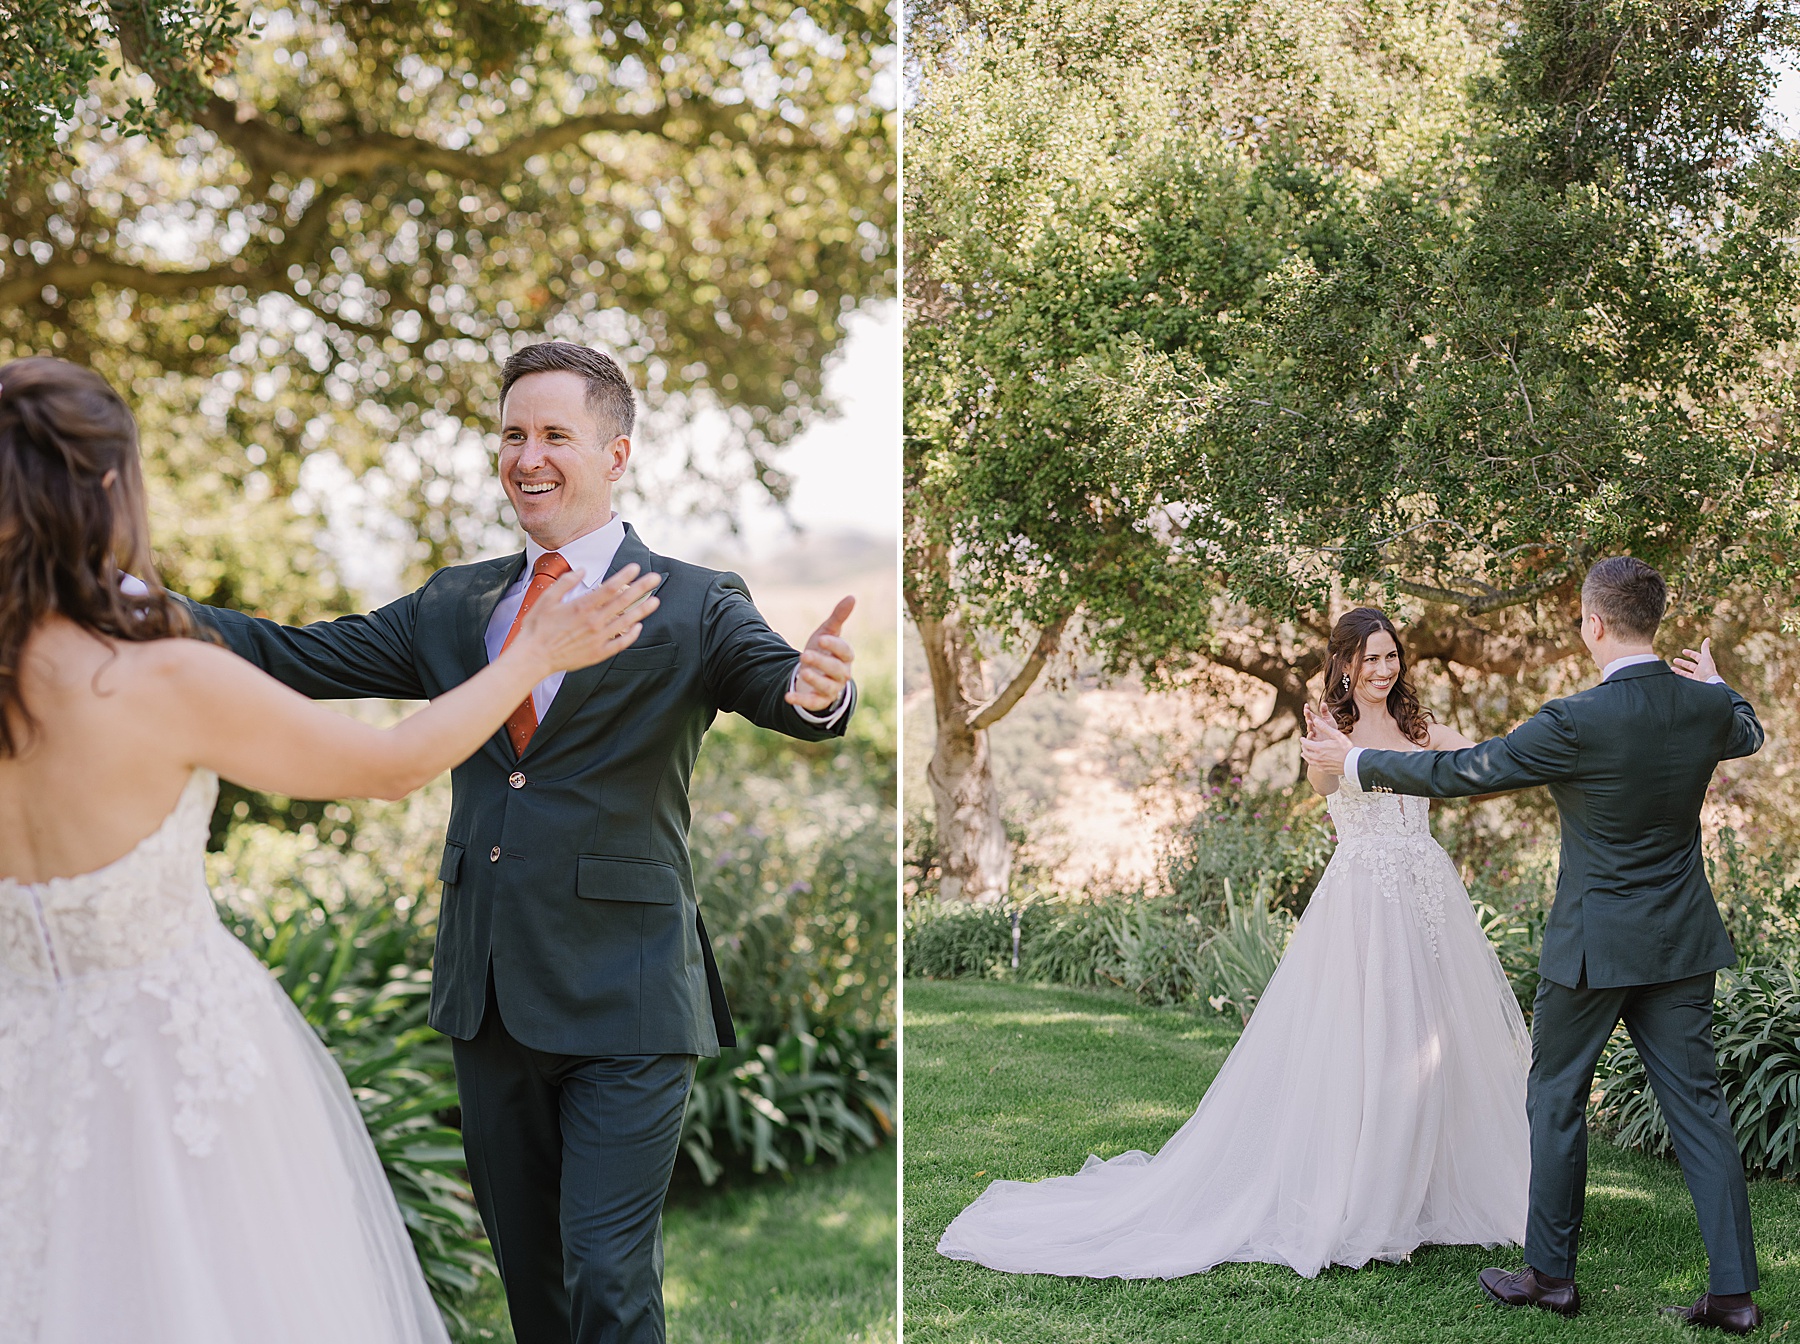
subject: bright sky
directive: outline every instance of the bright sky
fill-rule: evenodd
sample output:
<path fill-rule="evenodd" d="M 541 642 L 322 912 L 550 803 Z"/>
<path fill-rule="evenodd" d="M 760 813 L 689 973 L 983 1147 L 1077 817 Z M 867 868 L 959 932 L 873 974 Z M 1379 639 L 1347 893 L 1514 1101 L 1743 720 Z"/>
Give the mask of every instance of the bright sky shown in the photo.
<path fill-rule="evenodd" d="M 1790 137 L 1800 136 L 1800 72 L 1791 67 L 1782 67 L 1780 79 L 1772 99 L 1772 108 L 1783 125 L 1784 132 Z"/>
<path fill-rule="evenodd" d="M 792 521 L 809 534 L 857 532 L 886 541 L 898 537 L 900 519 L 900 326 L 899 305 L 891 301 L 867 307 L 851 319 L 848 337 L 827 373 L 826 386 L 840 413 L 814 424 L 778 455 L 775 463 L 795 481 L 789 505 Z M 787 549 L 795 539 L 793 527 L 758 488 L 745 491 L 740 536 L 733 540 L 723 524 L 657 516 L 650 508 L 633 508 L 632 520 L 643 531 L 653 530 L 664 553 L 693 554 L 719 545 L 754 558 Z M 704 457 L 709 433 L 716 439 L 723 430 L 702 420 L 693 431 Z M 654 451 L 654 445 L 646 443 L 638 451 Z"/>

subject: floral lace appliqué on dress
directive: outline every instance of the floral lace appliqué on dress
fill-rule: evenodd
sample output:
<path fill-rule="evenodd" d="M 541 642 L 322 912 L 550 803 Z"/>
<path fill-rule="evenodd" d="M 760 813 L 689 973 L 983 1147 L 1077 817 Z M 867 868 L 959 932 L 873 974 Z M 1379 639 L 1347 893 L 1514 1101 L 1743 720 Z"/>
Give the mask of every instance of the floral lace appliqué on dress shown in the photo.
<path fill-rule="evenodd" d="M 1430 799 L 1387 793 L 1352 792 L 1342 787 L 1329 796 L 1326 804 L 1338 831 L 1340 853 L 1366 861 L 1374 868 L 1387 899 L 1408 909 L 1435 957 L 1445 913 L 1445 884 L 1443 869 L 1449 859 L 1432 836 L 1429 826 Z"/>
<path fill-rule="evenodd" d="M 444 1344 L 445 1338 L 381 1170 L 339 1070 L 261 964 L 220 924 L 205 878 L 203 857 L 218 780 L 196 770 L 163 823 L 122 858 L 88 874 L 36 883 L 0 880 L 0 1336 L 44 1344 L 130 1339 L 136 1344 L 270 1344 L 328 1339 L 371 1344 Z"/>

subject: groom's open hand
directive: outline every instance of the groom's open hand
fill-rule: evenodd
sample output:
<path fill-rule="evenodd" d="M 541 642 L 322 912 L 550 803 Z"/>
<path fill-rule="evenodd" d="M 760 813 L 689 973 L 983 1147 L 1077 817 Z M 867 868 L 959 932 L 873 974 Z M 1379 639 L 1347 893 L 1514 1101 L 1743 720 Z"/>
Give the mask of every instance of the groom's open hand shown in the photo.
<path fill-rule="evenodd" d="M 856 605 L 854 597 L 845 597 L 839 601 L 828 618 L 813 633 L 802 652 L 793 687 L 785 696 L 786 702 L 811 713 L 822 713 L 837 703 L 850 679 L 854 655 L 851 645 L 842 636 L 842 628 Z"/>
<path fill-rule="evenodd" d="M 1308 766 L 1327 774 L 1341 776 L 1344 772 L 1345 759 L 1353 744 L 1348 736 L 1328 719 L 1316 714 L 1309 705 L 1304 710 L 1307 732 L 1301 744 L 1303 758 Z"/>
<path fill-rule="evenodd" d="M 1718 674 L 1710 646 L 1710 638 L 1702 640 L 1700 650 L 1684 649 L 1681 655 L 1671 660 L 1671 666 L 1676 673 L 1686 678 L 1703 682 Z"/>

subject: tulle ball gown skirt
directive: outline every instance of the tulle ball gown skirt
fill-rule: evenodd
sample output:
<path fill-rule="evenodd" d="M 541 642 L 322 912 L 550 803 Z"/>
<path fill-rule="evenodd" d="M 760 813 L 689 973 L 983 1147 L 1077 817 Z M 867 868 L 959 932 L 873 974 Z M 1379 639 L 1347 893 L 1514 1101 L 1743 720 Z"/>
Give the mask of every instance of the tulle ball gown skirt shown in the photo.
<path fill-rule="evenodd" d="M 199 777 L 163 829 L 116 866 L 79 878 L 28 887 L 0 879 L 0 1339 L 45 1344 L 445 1344 L 448 1340 L 358 1109 L 336 1064 L 264 968 L 218 921 L 203 880 L 201 855 L 211 800 L 210 777 Z"/>
<path fill-rule="evenodd" d="M 1519 1010 L 1449 858 L 1427 835 L 1346 840 L 1335 854 L 1247 1028 L 1191 1118 L 1154 1157 L 1133 1151 L 1103 1162 L 1093 1156 L 1079 1173 L 1034 1182 L 996 1181 L 947 1228 L 939 1252 L 1003 1271 L 1091 1277 L 1172 1278 L 1233 1261 L 1284 1264 L 1310 1278 L 1327 1266 L 1404 1259 L 1421 1244 L 1521 1243 L 1526 1221 L 1529 1152 L 1524 1100 L 1529 1047 Z"/>

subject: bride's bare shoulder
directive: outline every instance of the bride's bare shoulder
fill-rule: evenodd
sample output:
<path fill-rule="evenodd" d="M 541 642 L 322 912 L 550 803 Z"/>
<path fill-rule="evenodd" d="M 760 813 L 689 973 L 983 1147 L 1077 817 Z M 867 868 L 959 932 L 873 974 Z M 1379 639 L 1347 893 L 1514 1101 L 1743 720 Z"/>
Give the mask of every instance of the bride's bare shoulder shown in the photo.
<path fill-rule="evenodd" d="M 1468 737 L 1447 725 L 1433 722 L 1429 727 L 1429 736 L 1426 749 L 1437 751 L 1461 749 L 1476 744 Z"/>
<path fill-rule="evenodd" d="M 203 694 L 208 686 L 229 675 L 227 665 L 236 659 L 224 648 L 195 639 L 176 637 L 139 641 L 111 640 L 84 630 L 45 632 L 49 637 L 40 645 L 63 675 L 58 680 L 83 687 L 105 698 L 121 697 L 143 701 Z"/>

